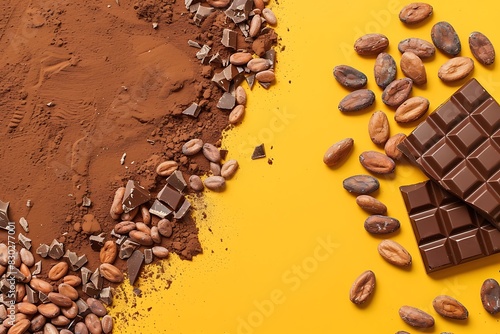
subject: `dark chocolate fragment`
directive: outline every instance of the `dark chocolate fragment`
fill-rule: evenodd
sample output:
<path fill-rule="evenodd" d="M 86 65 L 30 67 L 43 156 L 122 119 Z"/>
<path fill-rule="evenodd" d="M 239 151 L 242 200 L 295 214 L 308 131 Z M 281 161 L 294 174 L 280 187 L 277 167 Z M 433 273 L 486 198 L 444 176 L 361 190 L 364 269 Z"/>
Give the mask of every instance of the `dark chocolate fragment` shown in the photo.
<path fill-rule="evenodd" d="M 238 49 L 237 48 L 237 34 L 235 31 L 228 29 L 223 29 L 223 35 L 221 40 L 221 44 L 225 46 L 234 50 Z"/>
<path fill-rule="evenodd" d="M 228 110 L 232 110 L 235 106 L 236 104 L 236 100 L 234 96 L 231 93 L 225 92 L 218 101 L 217 106 L 220 109 Z"/>
<path fill-rule="evenodd" d="M 212 55 L 208 63 L 211 65 L 216 66 L 222 66 L 222 62 L 223 63 L 219 53 L 217 52 L 216 54 Z"/>
<path fill-rule="evenodd" d="M 83 255 L 81 255 L 75 263 L 71 263 L 70 266 L 73 271 L 77 271 L 79 269 L 88 262 L 88 260 L 85 254 Z"/>
<path fill-rule="evenodd" d="M 82 285 L 84 285 L 89 282 L 90 278 L 92 274 L 92 270 L 91 272 L 88 268 L 84 267 L 82 267 L 81 269 L 81 273 Z"/>
<path fill-rule="evenodd" d="M 9 220 L 8 216 L 8 212 L 9 202 L 4 202 L 0 200 L 0 229 L 7 229 L 8 224 L 10 220 Z"/>
<path fill-rule="evenodd" d="M 140 251 L 138 250 L 137 249 L 127 261 L 128 272 L 129 280 L 131 285 L 134 285 L 135 282 L 140 273 L 141 270 L 144 262 L 144 254 Z"/>
<path fill-rule="evenodd" d="M 92 274 L 90 278 L 90 282 L 92 282 L 95 287 L 100 290 L 103 286 L 103 282 L 104 280 L 102 276 L 101 277 L 99 268 L 96 268 L 96 269 Z"/>
<path fill-rule="evenodd" d="M 92 249 L 96 251 L 101 251 L 99 250 L 103 247 L 105 238 L 104 237 L 102 233 L 97 236 L 92 235 L 92 236 L 89 237 L 90 244 Z"/>
<path fill-rule="evenodd" d="M 57 260 L 61 258 L 64 254 L 64 245 L 56 240 L 54 238 L 50 246 L 49 247 L 48 256 L 55 260 Z"/>
<path fill-rule="evenodd" d="M 193 19 L 196 25 L 200 26 L 203 20 L 211 14 L 214 10 L 214 8 L 200 5 L 197 9 Z"/>
<path fill-rule="evenodd" d="M 88 282 L 88 283 L 84 285 L 82 289 L 84 293 L 93 298 L 98 298 L 100 291 L 100 289 L 96 288 L 92 282 Z"/>
<path fill-rule="evenodd" d="M 182 219 L 191 207 L 191 204 L 186 198 L 183 203 L 179 209 L 174 213 L 174 218 L 177 219 Z"/>
<path fill-rule="evenodd" d="M 189 107 L 182 112 L 182 114 L 193 117 L 194 118 L 198 117 L 199 113 L 201 112 L 201 108 L 198 104 L 193 102 Z"/>
<path fill-rule="evenodd" d="M 127 183 L 125 192 L 124 197 L 122 202 L 124 211 L 126 213 L 147 202 L 151 199 L 150 193 L 143 187 L 138 184 L 136 184 L 133 180 L 129 180 Z"/>
<path fill-rule="evenodd" d="M 40 256 L 44 258 L 48 256 L 49 250 L 49 246 L 45 244 L 39 244 L 41 245 L 37 248 L 36 253 L 40 255 Z"/>
<path fill-rule="evenodd" d="M 214 74 L 213 78 L 212 76 L 212 81 L 215 83 L 222 89 L 226 92 L 228 92 L 230 88 L 230 81 L 226 79 L 226 77 L 223 71 L 221 71 L 219 72 Z"/>
<path fill-rule="evenodd" d="M 201 48 L 196 54 L 197 59 L 202 60 L 207 58 L 210 52 L 211 50 L 211 48 L 207 45 L 206 44 L 201 47 Z M 208 63 L 208 59 L 207 59 L 207 63 Z"/>
<path fill-rule="evenodd" d="M 184 178 L 181 171 L 177 170 L 176 169 L 166 180 L 167 184 L 171 185 L 172 187 L 176 189 L 180 192 L 182 192 L 186 189 L 187 185 L 187 183 Z"/>
<path fill-rule="evenodd" d="M 111 305 L 112 303 L 112 296 L 111 287 L 106 287 L 101 290 L 99 297 L 100 300 L 107 305 Z"/>
<path fill-rule="evenodd" d="M 251 157 L 252 159 L 253 160 L 263 158 L 267 157 L 266 156 L 264 144 L 262 144 L 257 146 L 256 146 Z"/>
<path fill-rule="evenodd" d="M 184 196 L 177 190 L 172 188 L 168 185 L 165 185 L 160 191 L 157 195 L 157 199 L 166 204 L 174 211 L 178 209 L 184 199 Z"/>
<path fill-rule="evenodd" d="M 233 20 L 233 22 L 237 24 L 244 21 L 248 20 L 250 12 L 253 8 L 253 0 L 234 0 L 231 4 L 229 8 L 225 12 L 226 16 Z"/>
<path fill-rule="evenodd" d="M 39 301 L 43 303 L 47 303 L 51 301 L 49 299 L 47 295 L 47 294 L 44 293 L 40 291 L 38 293 L 38 297 Z"/>
<path fill-rule="evenodd" d="M 138 247 L 138 245 L 134 242 L 128 239 L 120 246 L 119 253 L 119 258 L 123 260 L 128 259 Z"/>
<path fill-rule="evenodd" d="M 426 175 L 445 189 L 463 200 L 486 218 L 500 230 L 500 106 L 474 78 L 465 84 L 411 133 L 398 147 L 410 160 L 417 164 Z"/>
<path fill-rule="evenodd" d="M 152 249 L 148 248 L 146 249 L 144 249 L 144 262 L 145 264 L 149 264 L 152 263 L 153 259 L 153 256 Z"/>
<path fill-rule="evenodd" d="M 248 84 L 250 89 L 253 89 L 253 87 L 255 83 L 255 74 L 251 74 L 246 77 L 247 84 Z"/>
<path fill-rule="evenodd" d="M 227 66 L 226 66 L 223 71 L 224 77 L 229 81 L 233 80 L 236 77 L 241 73 L 237 67 L 231 64 Z"/>
<path fill-rule="evenodd" d="M 500 231 L 490 224 L 472 208 L 455 196 L 441 188 L 438 184 L 432 181 L 427 181 L 413 185 L 404 186 L 400 188 L 425 267 L 428 273 L 451 267 L 500 252 Z"/>
<path fill-rule="evenodd" d="M 34 264 L 34 269 L 32 273 L 32 277 L 33 276 L 37 275 L 41 273 L 42 265 L 41 259 L 40 261 L 39 261 Z"/>
<path fill-rule="evenodd" d="M 27 284 L 25 284 L 27 300 L 31 303 L 33 304 L 37 304 L 39 302 L 39 298 L 38 293 Z"/>
<path fill-rule="evenodd" d="M 21 233 L 19 233 L 18 238 L 19 244 L 28 250 L 30 250 L 32 246 L 30 237 L 29 239 Z"/>
<path fill-rule="evenodd" d="M 264 82 L 258 81 L 259 85 L 263 87 L 263 88 L 267 90 L 272 84 L 273 83 L 268 82 Z"/>
<path fill-rule="evenodd" d="M 78 308 L 78 315 L 81 315 L 79 316 L 84 317 L 90 313 L 91 311 L 87 303 L 81 298 L 80 298 L 75 301 L 75 302 Z"/>

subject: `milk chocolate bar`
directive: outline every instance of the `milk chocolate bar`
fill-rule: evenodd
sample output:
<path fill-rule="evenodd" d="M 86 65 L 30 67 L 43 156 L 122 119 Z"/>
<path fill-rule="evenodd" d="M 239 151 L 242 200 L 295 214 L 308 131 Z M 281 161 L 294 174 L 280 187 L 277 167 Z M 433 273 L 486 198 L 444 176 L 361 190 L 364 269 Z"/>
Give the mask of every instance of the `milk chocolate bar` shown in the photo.
<path fill-rule="evenodd" d="M 467 204 L 432 181 L 426 181 L 414 185 L 404 186 L 400 188 L 426 271 L 430 273 L 491 255 L 500 252 L 500 231 L 492 225 Z"/>
<path fill-rule="evenodd" d="M 500 230 L 500 106 L 482 86 L 474 78 L 465 84 L 413 131 L 398 147 L 408 158 L 418 165 L 429 178 L 439 183 L 441 187 L 463 200 Z"/>

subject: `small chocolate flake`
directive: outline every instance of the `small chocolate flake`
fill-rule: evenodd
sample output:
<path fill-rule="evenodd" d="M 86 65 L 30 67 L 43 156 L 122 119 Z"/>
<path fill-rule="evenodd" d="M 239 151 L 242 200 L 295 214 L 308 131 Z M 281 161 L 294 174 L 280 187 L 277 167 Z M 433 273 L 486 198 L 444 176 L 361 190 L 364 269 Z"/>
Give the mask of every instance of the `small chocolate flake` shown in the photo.
<path fill-rule="evenodd" d="M 253 153 L 251 157 L 252 160 L 263 158 L 267 157 L 266 156 L 264 144 L 262 144 L 257 146 L 256 146 Z"/>

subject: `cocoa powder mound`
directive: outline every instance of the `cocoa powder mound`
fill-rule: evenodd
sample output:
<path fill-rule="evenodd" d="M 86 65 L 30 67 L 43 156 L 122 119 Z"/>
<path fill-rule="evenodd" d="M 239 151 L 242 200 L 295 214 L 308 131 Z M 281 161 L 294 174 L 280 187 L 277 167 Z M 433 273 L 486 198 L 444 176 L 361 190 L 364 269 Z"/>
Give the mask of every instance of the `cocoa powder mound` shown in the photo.
<path fill-rule="evenodd" d="M 199 49 L 188 45 L 188 39 L 211 47 L 210 55 L 218 54 L 224 61 L 233 51 L 221 44 L 222 29 L 231 29 L 237 32 L 237 49 L 262 54 L 276 44 L 277 37 L 272 28 L 254 41 L 246 39 L 235 23 L 228 19 L 222 10 L 215 10 L 198 25 L 193 21 L 194 13 L 187 10 L 183 1 L 168 0 L 120 1 L 106 4 L 98 0 L 74 2 L 40 0 L 20 4 L 14 0 L 0 2 L 0 10 L 7 14 L 0 17 L 2 58 L 0 89 L 2 116 L 0 123 L 0 179 L 1 183 L 0 200 L 10 202 L 9 219 L 16 222 L 23 216 L 29 222 L 29 233 L 24 234 L 32 240 L 34 252 L 41 243 L 50 244 L 54 238 L 63 243 L 66 249 L 88 257 L 87 267 L 92 270 L 99 266 L 99 253 L 90 247 L 89 236 L 104 233 L 106 240 L 114 240 L 110 233 L 116 223 L 109 213 L 115 190 L 132 180 L 149 190 L 153 198 L 165 184 L 165 178 L 157 175 L 154 170 L 161 161 L 176 160 L 185 179 L 193 174 L 202 175 L 209 172 L 209 163 L 200 153 L 190 158 L 181 154 L 181 147 L 187 141 L 196 137 L 220 147 L 222 131 L 228 127 L 228 113 L 216 107 L 223 90 L 211 81 L 213 74 L 224 69 L 222 62 L 203 63 L 195 57 Z M 172 237 L 163 238 L 162 246 L 188 260 L 202 252 L 196 223 L 190 214 L 174 223 Z M 181 113 L 194 102 L 201 106 L 199 117 L 190 117 Z M 45 278 L 49 269 L 56 261 L 43 259 L 41 278 Z M 123 270 L 127 267 L 125 261 L 118 260 L 115 264 Z M 7 242 L 7 234 L 0 231 L 0 242 Z M 42 259 L 35 253 L 35 261 Z M 25 232 L 17 225 L 18 232 Z"/>

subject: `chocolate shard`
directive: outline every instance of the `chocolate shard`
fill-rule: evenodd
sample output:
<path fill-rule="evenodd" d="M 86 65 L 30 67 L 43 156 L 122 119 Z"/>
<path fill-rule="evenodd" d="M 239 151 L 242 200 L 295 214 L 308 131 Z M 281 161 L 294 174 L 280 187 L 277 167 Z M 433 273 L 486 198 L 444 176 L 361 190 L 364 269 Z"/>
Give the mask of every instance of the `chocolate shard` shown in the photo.
<path fill-rule="evenodd" d="M 235 98 L 231 93 L 225 92 L 218 101 L 217 106 L 220 109 L 227 110 L 231 110 L 235 107 L 236 103 L 236 99 Z"/>
<path fill-rule="evenodd" d="M 202 60 L 206 58 L 209 54 L 211 50 L 211 48 L 207 45 L 206 44 L 201 47 L 201 48 L 196 54 L 197 59 Z"/>
<path fill-rule="evenodd" d="M 157 201 L 156 199 L 149 210 L 150 213 L 158 217 L 162 218 L 162 219 L 167 217 L 172 214 L 172 210 L 158 200 Z"/>
<path fill-rule="evenodd" d="M 23 229 L 27 234 L 29 231 L 29 226 L 27 220 L 23 217 L 22 216 L 19 220 L 19 224 Z"/>
<path fill-rule="evenodd" d="M 102 276 L 101 277 L 99 268 L 96 268 L 96 269 L 92 274 L 90 278 L 90 280 L 97 289 L 101 290 L 103 286 L 103 282 L 104 280 Z"/>
<path fill-rule="evenodd" d="M 49 250 L 49 246 L 45 244 L 39 244 L 41 245 L 37 248 L 36 253 L 42 257 L 42 258 L 46 258 L 48 256 Z"/>
<path fill-rule="evenodd" d="M 200 49 L 203 47 L 197 42 L 192 40 L 188 40 L 188 45 L 196 48 Z"/>
<path fill-rule="evenodd" d="M 64 254 L 64 245 L 56 240 L 54 238 L 50 246 L 49 247 L 48 256 L 53 259 L 56 260 L 60 259 Z"/>
<path fill-rule="evenodd" d="M 120 247 L 119 252 L 119 258 L 123 260 L 126 259 L 130 258 L 130 257 L 133 253 L 140 245 L 137 243 L 129 239 L 126 239 Z"/>
<path fill-rule="evenodd" d="M 225 46 L 234 50 L 238 49 L 237 48 L 237 34 L 235 31 L 228 29 L 223 29 L 223 35 L 221 40 L 221 44 Z"/>
<path fill-rule="evenodd" d="M 39 301 L 43 303 L 47 303 L 51 301 L 49 299 L 47 295 L 47 294 L 44 293 L 40 291 L 38 293 L 38 297 Z"/>
<path fill-rule="evenodd" d="M 91 272 L 88 268 L 84 267 L 82 267 L 81 269 L 81 273 L 82 285 L 86 285 L 85 284 L 90 281 L 89 280 L 92 274 L 92 270 Z"/>
<path fill-rule="evenodd" d="M 234 78 L 238 76 L 241 72 L 238 68 L 238 67 L 231 64 L 224 68 L 223 73 L 226 79 L 229 81 L 233 80 Z"/>
<path fill-rule="evenodd" d="M 184 178 L 181 171 L 177 170 L 175 170 L 166 180 L 167 184 L 168 184 L 180 192 L 183 192 L 186 188 L 187 187 L 187 183 Z"/>
<path fill-rule="evenodd" d="M 4 202 L 0 200 L 0 229 L 5 229 L 6 231 L 9 222 L 8 213 L 9 202 Z"/>
<path fill-rule="evenodd" d="M 128 239 L 127 235 L 119 235 L 118 239 L 115 242 L 116 244 L 120 246 Z"/>
<path fill-rule="evenodd" d="M 274 49 L 270 49 L 265 52 L 264 58 L 269 60 L 270 65 L 270 69 L 274 69 L 276 61 L 276 52 Z"/>
<path fill-rule="evenodd" d="M 100 251 L 104 244 L 105 237 L 104 237 L 102 233 L 97 236 L 92 235 L 92 236 L 89 237 L 90 244 L 92 249 L 95 251 Z"/>
<path fill-rule="evenodd" d="M 75 301 L 75 302 L 78 308 L 78 315 L 81 315 L 79 316 L 84 317 L 90 313 L 91 311 L 88 304 L 81 298 L 80 298 Z"/>
<path fill-rule="evenodd" d="M 221 58 L 219 53 L 217 51 L 217 53 L 213 55 L 210 59 L 208 63 L 211 65 L 216 66 L 220 66 L 224 63 L 223 62 Z"/>
<path fill-rule="evenodd" d="M 4 277 L 4 278 L 0 280 L 0 292 L 3 294 L 7 294 L 9 292 L 10 288 L 10 284 L 6 277 Z"/>
<path fill-rule="evenodd" d="M 190 204 L 189 200 L 185 199 L 183 203 L 179 209 L 174 213 L 174 218 L 177 219 L 182 219 L 189 210 L 191 206 L 191 202 Z"/>
<path fill-rule="evenodd" d="M 259 144 L 261 145 L 256 146 L 253 153 L 251 157 L 252 160 L 263 158 L 267 157 L 266 156 L 264 144 Z"/>
<path fill-rule="evenodd" d="M 14 266 L 10 265 L 7 268 L 7 277 L 11 278 L 12 277 L 18 282 L 24 282 L 27 278 L 19 269 Z"/>
<path fill-rule="evenodd" d="M 27 300 L 31 303 L 33 304 L 37 304 L 39 302 L 39 298 L 38 294 L 29 284 L 25 284 Z"/>
<path fill-rule="evenodd" d="M 144 261 L 144 254 L 140 251 L 138 250 L 137 249 L 127 261 L 128 272 L 129 280 L 131 285 L 134 285 L 136 280 L 138 277 L 142 268 Z"/>
<path fill-rule="evenodd" d="M 151 198 L 150 193 L 143 187 L 138 184 L 136 184 L 133 180 L 129 180 L 127 183 L 123 201 L 122 201 L 124 212 L 127 213 L 144 203 L 148 202 Z"/>
<path fill-rule="evenodd" d="M 41 259 L 40 261 L 36 262 L 34 265 L 34 269 L 32 273 L 32 276 L 35 276 L 41 273 L 42 265 Z"/>
<path fill-rule="evenodd" d="M 89 282 L 83 286 L 82 289 L 84 293 L 93 298 L 98 298 L 100 291 L 97 287 L 96 288 L 92 282 Z"/>
<path fill-rule="evenodd" d="M 247 83 L 250 89 L 253 89 L 255 82 L 255 74 L 251 74 L 250 76 L 249 74 L 246 78 Z"/>
<path fill-rule="evenodd" d="M 208 7 L 200 5 L 197 10 L 195 14 L 193 19 L 196 25 L 200 26 L 202 21 L 211 14 L 214 10 L 214 8 L 212 7 Z"/>
<path fill-rule="evenodd" d="M 231 4 L 229 8 L 225 12 L 226 16 L 233 20 L 233 22 L 237 24 L 244 21 L 248 20 L 249 15 L 253 8 L 253 0 L 234 0 Z"/>
<path fill-rule="evenodd" d="M 249 33 L 249 26 L 246 22 L 242 22 L 238 24 L 238 26 L 240 30 L 245 38 L 249 38 L 250 34 Z"/>
<path fill-rule="evenodd" d="M 169 206 L 173 211 L 177 210 L 181 204 L 184 199 L 184 197 L 178 190 L 171 188 L 167 183 L 157 195 L 157 199 Z"/>
<path fill-rule="evenodd" d="M 481 214 L 500 230 L 500 106 L 493 98 L 479 83 L 476 79 L 471 79 L 459 89 L 444 103 L 439 106 L 426 120 L 419 124 L 405 140 L 398 145 L 399 149 L 411 160 L 431 179 L 435 181 L 446 190 L 463 200 Z"/>
<path fill-rule="evenodd" d="M 69 265 L 73 271 L 76 271 L 80 269 L 84 265 L 88 262 L 88 260 L 85 254 L 80 256 L 79 256 L 77 261 L 74 263 Z"/>
<path fill-rule="evenodd" d="M 30 237 L 29 239 L 21 233 L 19 233 L 18 238 L 18 240 L 20 245 L 28 250 L 30 250 L 32 246 Z"/>
<path fill-rule="evenodd" d="M 263 87 L 263 88 L 267 90 L 272 84 L 273 83 L 266 82 L 262 82 L 258 81 L 259 85 Z"/>
<path fill-rule="evenodd" d="M 424 265 L 427 273 L 449 268 L 474 260 L 482 258 L 500 252 L 500 231 L 490 224 L 470 206 L 454 195 L 446 191 L 436 183 L 430 180 L 416 184 L 400 187 L 401 192 Z"/>
<path fill-rule="evenodd" d="M 216 72 L 212 78 L 212 81 L 215 83 L 222 89 L 226 92 L 228 92 L 230 88 L 230 81 L 226 79 L 226 77 L 223 71 L 217 73 Z"/>
<path fill-rule="evenodd" d="M 102 289 L 99 295 L 99 299 L 108 306 L 112 304 L 113 299 L 111 298 L 113 297 L 112 294 L 111 287 L 106 287 Z"/>
<path fill-rule="evenodd" d="M 145 264 L 149 264 L 152 263 L 153 259 L 153 256 L 152 249 L 148 248 L 146 249 L 144 249 L 144 262 Z"/>
<path fill-rule="evenodd" d="M 201 107 L 196 103 L 193 102 L 190 106 L 183 111 L 182 110 L 182 114 L 193 117 L 193 118 L 197 118 L 201 111 Z"/>

